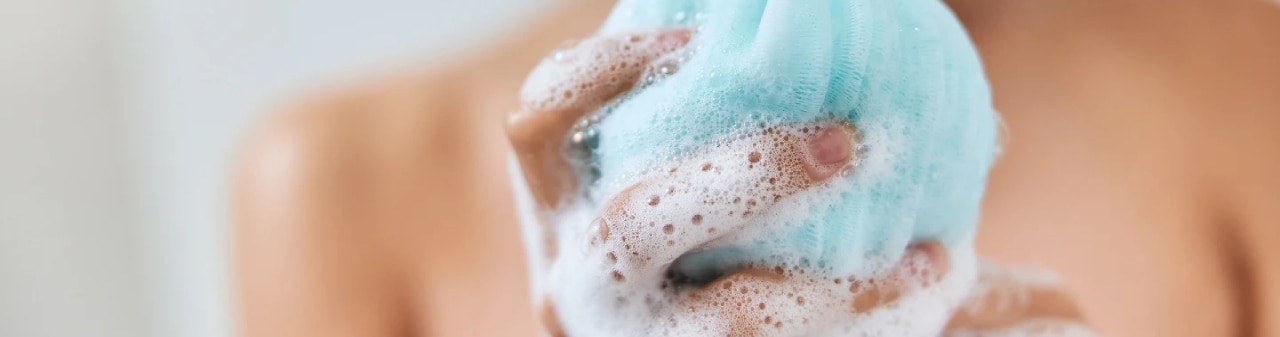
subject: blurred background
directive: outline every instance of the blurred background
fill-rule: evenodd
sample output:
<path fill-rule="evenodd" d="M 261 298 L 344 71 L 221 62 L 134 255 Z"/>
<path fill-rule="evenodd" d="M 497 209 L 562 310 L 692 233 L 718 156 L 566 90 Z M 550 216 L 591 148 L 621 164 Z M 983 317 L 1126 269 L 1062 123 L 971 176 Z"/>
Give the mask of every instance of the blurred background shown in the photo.
<path fill-rule="evenodd" d="M 233 336 L 234 306 L 229 272 L 227 213 L 229 170 L 237 143 L 259 115 L 315 83 L 329 82 L 402 64 L 421 64 L 475 47 L 539 14 L 548 0 L 0 0 L 0 197 L 0 336 Z"/>
<path fill-rule="evenodd" d="M 236 324 L 228 212 L 235 152 L 262 116 L 317 86 L 347 83 L 365 76 L 419 68 L 473 51 L 515 31 L 536 35 L 526 27 L 563 0 L 0 0 L 0 337 L 87 336 L 234 337 Z M 953 0 L 980 48 L 1001 109 L 1015 136 L 990 185 L 984 221 L 979 246 L 1001 252 L 1008 261 L 1053 266 L 1083 291 L 1082 301 L 1102 327 L 1141 329 L 1163 325 L 1151 335 L 1203 335 L 1193 328 L 1274 324 L 1279 305 L 1259 289 L 1271 289 L 1280 266 L 1274 239 L 1278 177 L 1276 95 L 1276 45 L 1280 16 L 1269 1 L 1170 1 L 1022 2 Z M 1174 255 L 1213 258 L 1223 246 L 1227 254 L 1251 254 L 1254 271 L 1216 272 L 1231 259 L 1205 259 L 1194 266 Z M 1239 219 L 1184 216 L 1201 208 L 1233 213 Z M 1174 176 L 1190 156 L 1205 176 Z M 1223 195 L 1202 194 L 1200 180 L 1221 183 Z M 1263 231 L 1233 233 L 1231 219 Z M 1248 318 L 1232 310 L 1271 304 Z M 1214 290 L 1213 296 L 1182 296 L 1187 289 Z M 1222 304 L 1223 310 L 1201 310 L 1201 302 Z M 1166 235 L 1153 240 L 1130 240 L 1136 235 Z M 1185 130 L 1209 136 L 1187 140 Z M 1164 278 L 1155 283 L 1131 275 Z M 1224 239 L 1204 233 L 1239 235 Z M 1224 289 L 1194 288 L 1213 283 Z"/>

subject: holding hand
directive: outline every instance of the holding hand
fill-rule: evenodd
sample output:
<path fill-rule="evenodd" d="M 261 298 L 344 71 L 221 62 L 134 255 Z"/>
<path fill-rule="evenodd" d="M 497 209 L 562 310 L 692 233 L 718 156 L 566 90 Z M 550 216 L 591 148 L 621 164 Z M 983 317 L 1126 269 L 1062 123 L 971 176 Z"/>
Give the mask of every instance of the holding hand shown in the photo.
<path fill-rule="evenodd" d="M 684 263 L 716 249 L 719 242 L 749 230 L 758 216 L 792 196 L 809 190 L 827 188 L 832 177 L 854 171 L 860 139 L 856 125 L 836 121 L 766 129 L 738 139 L 725 148 L 703 154 L 650 175 L 606 200 L 600 219 L 583 242 L 562 243 L 600 257 L 614 266 L 593 276 L 605 285 L 669 288 L 671 321 L 695 321 L 710 316 L 719 321 L 710 323 L 734 335 L 805 335 L 810 317 L 831 317 L 833 309 L 856 315 L 889 308 L 905 296 L 937 285 L 951 269 L 947 251 L 934 242 L 915 243 L 889 273 L 865 279 L 833 279 L 791 270 L 752 267 L 733 261 L 706 264 Z M 534 231 L 547 250 L 539 253 L 549 260 L 558 259 L 555 225 L 547 215 L 579 197 L 578 174 L 565 156 L 564 145 L 573 124 L 630 89 L 652 68 L 649 63 L 682 48 L 689 40 L 689 31 L 676 30 L 647 34 L 587 39 L 546 59 L 531 75 L 522 93 L 523 109 L 508 116 L 507 129 L 523 175 L 538 209 L 541 229 Z M 1050 284 L 986 265 L 981 271 L 979 285 L 950 320 L 945 335 L 964 336 L 1048 335 L 1069 327 L 1087 332 L 1073 303 L 1061 290 Z M 560 323 L 575 317 L 558 317 L 556 305 L 547 299 L 542 305 L 544 322 L 551 335 L 564 335 Z M 729 202 L 715 202 L 706 196 L 739 193 Z M 841 291 L 824 290 L 819 296 L 796 297 L 830 287 L 833 281 Z M 741 296 L 751 290 L 755 296 Z"/>

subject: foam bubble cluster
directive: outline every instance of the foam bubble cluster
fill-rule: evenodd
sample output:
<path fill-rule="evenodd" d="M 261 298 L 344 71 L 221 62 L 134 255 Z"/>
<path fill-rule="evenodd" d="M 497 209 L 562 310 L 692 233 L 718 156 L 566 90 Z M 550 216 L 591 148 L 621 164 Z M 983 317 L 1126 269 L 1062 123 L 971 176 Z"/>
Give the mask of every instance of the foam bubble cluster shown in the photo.
<path fill-rule="evenodd" d="M 996 152 L 996 118 L 977 55 L 956 19 L 942 3 L 928 0 L 734 1 L 694 0 L 622 0 L 600 32 L 611 35 L 687 26 L 695 32 L 683 51 L 672 53 L 662 41 L 624 40 L 587 55 L 552 54 L 564 66 L 535 71 L 525 93 L 526 103 L 547 111 L 579 100 L 604 101 L 608 97 L 583 97 L 586 86 L 603 85 L 630 92 L 574 127 L 567 141 L 580 171 L 586 172 L 582 196 L 554 217 L 557 255 L 543 281 L 562 325 L 572 336 L 929 336 L 937 333 L 976 276 L 972 240 L 986 176 Z M 803 145 L 833 128 L 846 128 L 850 160 L 829 168 L 811 161 L 814 150 Z M 950 272 L 936 281 L 911 274 L 927 269 L 928 259 L 908 255 L 909 244 L 939 241 L 950 257 Z M 661 52 L 635 59 L 598 62 L 646 44 Z M 630 68 L 640 78 L 625 78 L 609 63 Z M 816 180 L 814 170 L 837 172 Z M 583 78 L 606 78 L 604 82 L 571 82 Z"/>
<path fill-rule="evenodd" d="M 566 42 L 566 47 L 549 54 L 549 60 L 530 74 L 521 93 L 522 104 L 533 110 L 550 111 L 562 107 L 583 105 L 580 103 L 597 103 L 608 99 L 616 93 L 632 88 L 638 80 L 643 84 L 653 82 L 658 78 L 674 73 L 679 59 L 666 59 L 655 65 L 651 65 L 656 60 L 670 54 L 683 44 L 683 35 L 667 35 L 633 34 L 621 39 L 591 39 L 579 42 Z M 634 74 L 645 74 L 637 80 Z M 588 46 L 577 46 L 578 43 L 592 44 Z M 653 68 L 643 72 L 639 70 Z"/>

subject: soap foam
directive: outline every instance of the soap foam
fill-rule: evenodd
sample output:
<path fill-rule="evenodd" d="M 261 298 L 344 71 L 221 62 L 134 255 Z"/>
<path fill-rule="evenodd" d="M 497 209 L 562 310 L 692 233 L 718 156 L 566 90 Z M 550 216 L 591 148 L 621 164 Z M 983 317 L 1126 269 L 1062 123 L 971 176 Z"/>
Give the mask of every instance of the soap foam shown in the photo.
<path fill-rule="evenodd" d="M 613 194 L 617 197 L 601 207 L 585 201 L 577 203 L 557 217 L 560 256 L 551 267 L 552 300 L 570 335 L 601 336 L 701 336 L 705 335 L 796 336 L 928 336 L 940 330 L 950 309 L 961 300 L 976 274 L 970 247 L 949 247 L 951 270 L 940 282 L 928 286 L 891 268 L 898 265 L 896 256 L 867 253 L 859 258 L 864 267 L 853 273 L 839 274 L 807 258 L 813 254 L 783 235 L 804 227 L 809 209 L 827 206 L 860 178 L 863 162 L 856 158 L 846 172 L 814 185 L 805 174 L 802 149 L 793 146 L 819 134 L 825 124 L 786 127 L 780 124 L 754 133 L 724 135 L 682 161 L 657 169 L 640 179 L 644 183 Z M 772 273 L 786 282 L 729 276 L 706 285 L 680 287 L 672 282 L 668 271 L 686 268 L 693 270 L 736 269 L 745 267 Z M 885 284 L 904 283 L 903 297 L 871 312 L 854 312 L 857 295 L 873 287 L 854 285 L 872 279 Z M 675 266 L 679 258 L 727 251 L 729 256 Z M 919 271 L 928 261 L 909 259 Z"/>
<path fill-rule="evenodd" d="M 680 34 L 654 35 L 647 34 L 634 34 L 605 39 L 589 39 L 578 42 L 569 42 L 562 48 L 550 54 L 545 62 L 531 72 L 521 91 L 521 102 L 532 111 L 554 111 L 561 107 L 594 104 L 605 100 L 617 93 L 633 87 L 637 79 L 630 74 L 642 73 L 643 84 L 653 82 L 657 77 L 674 73 L 675 60 L 652 65 L 653 61 L 678 49 L 685 37 Z M 639 71 L 647 68 L 652 68 L 647 71 Z"/>
<path fill-rule="evenodd" d="M 951 245 L 972 239 L 985 178 L 996 151 L 995 118 L 978 58 L 961 27 L 944 5 L 935 1 L 856 0 L 852 1 L 621 1 L 600 34 L 650 30 L 682 25 L 674 19 L 681 11 L 703 19 L 692 24 L 696 32 L 687 49 L 694 50 L 676 73 L 611 105 L 597 127 L 598 147 L 593 153 L 599 173 L 599 183 L 589 193 L 601 202 L 636 183 L 652 169 L 685 159 L 729 134 L 743 135 L 766 128 L 834 121 L 854 124 L 862 136 L 866 153 L 856 181 L 835 199 L 811 205 L 808 226 L 792 237 L 806 244 L 821 243 L 809 257 L 843 273 L 856 272 L 866 251 L 895 253 L 913 241 L 936 240 Z"/>
<path fill-rule="evenodd" d="M 1097 332 L 1079 322 L 1054 319 L 1033 319 L 1017 325 L 995 331 L 970 331 L 966 330 L 950 332 L 948 337 L 1094 337 L 1098 336 Z"/>
<path fill-rule="evenodd" d="M 972 239 L 985 178 L 996 151 L 996 120 L 976 53 L 951 13 L 938 1 L 859 0 L 811 1 L 622 0 L 599 34 L 606 36 L 676 27 L 694 30 L 693 40 L 679 52 L 667 41 L 643 37 L 587 40 L 581 43 L 602 43 L 583 54 L 553 52 L 550 65 L 535 70 L 521 95 L 527 105 L 543 111 L 587 103 L 603 103 L 605 108 L 576 124 L 569 137 L 571 159 L 584 179 L 582 194 L 550 217 L 558 256 L 551 262 L 532 257 L 535 294 L 547 293 L 570 336 L 928 336 L 936 334 L 977 277 Z M 816 185 L 804 177 L 804 149 L 795 147 L 827 126 L 851 125 L 856 158 L 848 170 Z M 942 242 L 950 258 L 950 272 L 937 283 L 925 284 L 899 273 L 907 245 L 924 241 Z M 855 309 L 870 280 L 906 285 L 898 299 L 864 313 Z M 539 230 L 535 216 L 525 216 L 526 236 Z M 744 268 L 773 275 L 718 275 Z M 639 87 L 613 102 L 603 102 L 609 95 Z M 545 247 L 533 240 L 530 254 L 542 254 Z M 677 278 L 716 280 L 710 283 L 678 282 Z M 656 50 L 652 55 L 629 53 L 635 49 Z M 644 68 L 639 79 L 622 76 Z M 906 255 L 906 263 L 926 263 Z M 605 82 L 574 82 L 603 77 Z M 587 90 L 599 84 L 610 90 Z"/>

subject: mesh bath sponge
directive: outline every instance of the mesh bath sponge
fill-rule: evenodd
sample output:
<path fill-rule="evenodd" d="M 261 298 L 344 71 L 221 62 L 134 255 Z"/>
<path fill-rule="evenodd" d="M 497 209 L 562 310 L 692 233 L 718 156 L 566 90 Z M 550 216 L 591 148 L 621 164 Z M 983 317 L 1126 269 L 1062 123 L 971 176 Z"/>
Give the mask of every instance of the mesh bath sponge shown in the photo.
<path fill-rule="evenodd" d="M 594 194 L 609 195 L 663 165 L 723 142 L 725 136 L 776 125 L 839 120 L 855 126 L 863 141 L 856 171 L 842 179 L 835 191 L 821 195 L 821 199 L 797 204 L 806 214 L 777 220 L 788 223 L 767 242 L 748 243 L 741 251 L 767 258 L 789 259 L 809 263 L 837 274 L 851 274 L 867 268 L 863 262 L 870 255 L 898 257 L 913 240 L 937 240 L 956 253 L 969 255 L 986 177 L 997 151 L 997 119 L 977 54 L 960 24 L 944 4 L 934 0 L 622 0 L 606 22 L 600 34 L 621 34 L 675 27 L 692 27 L 695 31 L 687 52 L 671 56 L 670 67 L 679 67 L 613 106 L 599 125 L 598 164 L 600 181 Z"/>

